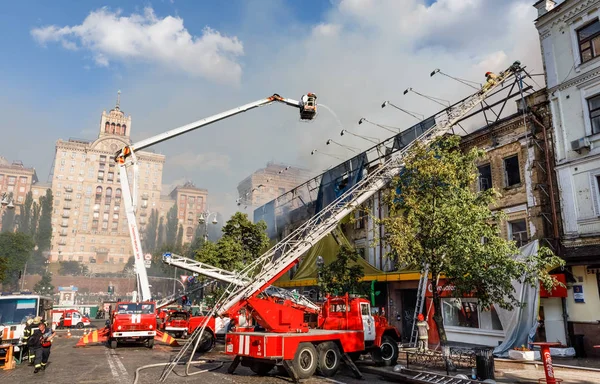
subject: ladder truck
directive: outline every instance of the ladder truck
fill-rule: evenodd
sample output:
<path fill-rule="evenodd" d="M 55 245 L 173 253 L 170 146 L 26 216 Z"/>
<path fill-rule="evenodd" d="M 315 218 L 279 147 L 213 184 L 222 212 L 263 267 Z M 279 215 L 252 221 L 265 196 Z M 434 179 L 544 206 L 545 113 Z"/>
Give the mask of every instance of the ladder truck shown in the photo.
<path fill-rule="evenodd" d="M 250 280 L 237 277 L 235 272 L 228 271 L 217 267 L 175 254 L 168 252 L 163 255 L 162 259 L 163 263 L 218 281 L 241 286 L 248 284 Z M 221 316 L 211 316 L 208 321 L 204 338 L 200 351 L 204 352 L 214 346 L 217 337 L 224 337 L 230 326 L 234 324 L 248 326 L 252 320 L 250 314 L 243 310 L 232 318 Z M 266 289 L 265 293 L 274 300 L 281 302 L 287 302 L 290 306 L 304 311 L 306 315 L 314 314 L 315 315 L 319 313 L 322 308 L 302 295 L 293 293 L 285 289 L 272 286 Z M 206 316 L 194 316 L 189 319 L 188 326 L 188 334 L 192 334 L 206 320 Z"/>
<path fill-rule="evenodd" d="M 390 365 L 397 356 L 398 347 L 385 325 L 373 324 L 374 318 L 368 315 L 369 302 L 363 299 L 334 298 L 325 302 L 323 314 L 319 329 L 309 329 L 302 321 L 303 311 L 261 297 L 267 288 L 295 265 L 298 259 L 314 245 L 334 230 L 339 222 L 398 176 L 403 166 L 407 154 L 418 143 L 427 146 L 446 133 L 473 109 L 481 103 L 509 78 L 518 76 L 522 69 L 518 60 L 478 92 L 449 107 L 437 115 L 435 125 L 388 158 L 364 178 L 261 256 L 248 265 L 236 275 L 240 279 L 248 279 L 245 285 L 230 284 L 213 309 L 213 313 L 219 316 L 236 313 L 245 307 L 265 331 L 256 331 L 239 327 L 227 333 L 225 353 L 234 357 L 228 372 L 232 374 L 240 363 L 258 373 L 266 373 L 279 364 L 295 382 L 312 376 L 318 368 L 322 375 L 331 376 L 335 374 L 342 360 L 351 368 L 357 377 L 363 376 L 352 362 L 352 355 L 370 351 L 375 360 Z M 195 338 L 197 345 L 208 323 L 208 319 L 164 371 L 159 380 L 164 381 L 182 358 Z M 191 357 L 187 364 L 187 371 L 191 363 Z"/>
<path fill-rule="evenodd" d="M 107 327 L 103 330 L 84 340 L 80 340 L 79 345 L 87 344 L 92 339 L 94 343 L 106 340 L 111 348 L 116 348 L 119 342 L 126 341 L 136 341 L 145 343 L 147 347 L 153 348 L 155 337 L 161 341 L 172 340 L 167 335 L 163 335 L 157 328 L 156 311 L 156 302 L 152 300 L 142 249 L 140 236 L 135 214 L 137 209 L 139 168 L 136 156 L 136 151 L 141 150 L 191 131 L 255 108 L 275 103 L 279 103 L 298 108 L 301 120 L 312 120 L 316 116 L 317 110 L 316 95 L 312 93 L 302 96 L 300 101 L 284 98 L 277 94 L 244 105 L 165 132 L 131 145 L 125 146 L 115 154 L 115 160 L 119 166 L 120 182 L 132 245 L 137 281 L 139 299 L 135 298 L 130 302 L 118 302 Z M 132 170 L 133 181 L 130 186 L 127 170 L 130 166 Z"/>

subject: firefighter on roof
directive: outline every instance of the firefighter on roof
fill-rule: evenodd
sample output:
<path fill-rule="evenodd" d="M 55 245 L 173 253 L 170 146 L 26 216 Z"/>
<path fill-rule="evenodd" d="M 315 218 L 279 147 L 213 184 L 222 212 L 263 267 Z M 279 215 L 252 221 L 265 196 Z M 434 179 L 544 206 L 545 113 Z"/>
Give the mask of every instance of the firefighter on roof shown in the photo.
<path fill-rule="evenodd" d="M 486 72 L 485 77 L 486 77 L 486 81 L 482 88 L 480 92 L 481 95 L 497 83 L 497 75 L 491 72 Z"/>

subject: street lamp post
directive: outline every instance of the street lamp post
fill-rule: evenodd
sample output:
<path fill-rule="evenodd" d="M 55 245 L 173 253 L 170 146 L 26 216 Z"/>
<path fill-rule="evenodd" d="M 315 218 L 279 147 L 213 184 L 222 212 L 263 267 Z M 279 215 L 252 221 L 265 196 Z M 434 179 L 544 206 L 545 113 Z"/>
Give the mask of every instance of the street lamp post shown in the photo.
<path fill-rule="evenodd" d="M 208 240 L 208 221 L 212 215 L 213 219 L 211 223 L 214 225 L 218 224 L 217 218 L 217 213 L 215 212 L 211 212 L 207 210 L 202 212 L 198 214 L 198 220 L 199 224 L 204 225 L 204 241 L 207 242 Z"/>

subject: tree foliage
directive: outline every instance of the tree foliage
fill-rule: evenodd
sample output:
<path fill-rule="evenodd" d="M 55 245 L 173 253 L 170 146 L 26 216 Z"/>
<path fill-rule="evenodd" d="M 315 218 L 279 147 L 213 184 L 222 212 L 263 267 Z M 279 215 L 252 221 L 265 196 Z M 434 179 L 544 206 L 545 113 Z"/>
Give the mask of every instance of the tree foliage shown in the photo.
<path fill-rule="evenodd" d="M 30 236 L 20 232 L 5 232 L 0 234 L 0 280 L 12 288 L 16 288 L 18 283 L 20 271 L 23 271 L 26 264 L 34 247 L 34 243 Z"/>
<path fill-rule="evenodd" d="M 477 193 L 472 187 L 477 179 L 476 162 L 484 153 L 476 148 L 464 154 L 459 148 L 460 138 L 454 136 L 437 140 L 429 149 L 417 145 L 406 161 L 404 170 L 394 182 L 393 189 L 389 196 L 390 216 L 382 220 L 386 230 L 385 242 L 390 246 L 397 265 L 414 265 L 423 269 L 427 264 L 434 282 L 441 274 L 445 277 L 433 291 L 434 317 L 442 344 L 447 342 L 443 324 L 440 292 L 444 286 L 454 286 L 453 295 L 457 297 L 474 294 L 483 310 L 494 304 L 509 309 L 521 304 L 515 295 L 512 282 L 516 280 L 529 284 L 538 284 L 539 280 L 550 290 L 555 281 L 547 272 L 551 267 L 560 265 L 562 261 L 544 248 L 536 255 L 524 259 L 514 257 L 520 253 L 514 242 L 505 240 L 499 233 L 504 219 L 502 212 L 492 212 L 490 209 L 499 193 L 492 189 Z"/>
<path fill-rule="evenodd" d="M 142 246 L 145 252 L 153 252 L 157 246 L 157 242 L 158 222 L 159 218 L 158 217 L 158 212 L 156 209 L 152 209 L 149 219 L 144 231 L 144 240 Z"/>
<path fill-rule="evenodd" d="M 182 224 L 179 224 L 179 226 L 177 232 L 176 241 L 175 243 L 176 247 L 181 247 L 183 244 L 183 235 L 184 229 Z"/>
<path fill-rule="evenodd" d="M 19 225 L 19 230 L 33 237 L 32 228 L 33 227 L 37 226 L 37 222 L 32 222 L 32 216 L 33 196 L 31 191 L 29 191 L 26 196 L 25 201 L 20 210 Z"/>
<path fill-rule="evenodd" d="M 2 232 L 14 232 L 17 224 L 16 206 L 15 208 L 8 208 L 4 209 L 4 211 L 2 215 Z M 10 195 L 11 197 L 8 199 L 12 198 L 12 192 Z"/>
<path fill-rule="evenodd" d="M 229 220 L 223 228 L 223 236 L 216 242 L 208 242 L 204 243 L 202 248 L 196 251 L 196 260 L 231 271 L 240 270 L 259 256 L 264 249 L 268 246 L 269 242 L 266 232 L 266 225 L 263 221 L 256 224 L 249 221 L 247 215 L 237 211 Z"/>
<path fill-rule="evenodd" d="M 348 293 L 356 293 L 360 288 L 360 280 L 364 275 L 364 271 L 362 266 L 356 263 L 360 256 L 354 248 L 343 244 L 338 253 L 335 260 L 329 264 L 321 268 L 318 272 L 318 286 L 321 291 L 328 294 L 338 295 Z"/>
<path fill-rule="evenodd" d="M 159 220 L 159 224 L 157 232 L 157 235 L 156 248 L 161 248 L 165 243 L 165 234 L 164 221 L 164 217 L 160 217 Z"/>
<path fill-rule="evenodd" d="M 36 283 L 33 288 L 33 291 L 41 295 L 49 295 L 53 293 L 54 291 L 54 287 L 52 284 L 51 278 L 51 274 L 49 273 L 43 273 L 42 276 L 41 280 Z"/>
<path fill-rule="evenodd" d="M 166 244 L 171 245 L 175 245 L 176 241 L 178 225 L 177 204 L 175 203 L 170 209 L 167 214 L 166 219 L 166 229 L 165 227 L 166 235 Z"/>
<path fill-rule="evenodd" d="M 36 243 L 40 252 L 50 250 L 51 239 L 52 235 L 52 225 L 51 218 L 52 220 L 53 202 L 53 197 L 51 188 L 46 190 L 46 195 L 40 198 L 40 217 L 37 232 L 36 239 Z"/>
<path fill-rule="evenodd" d="M 78 261 L 60 261 L 59 264 L 59 275 L 65 275 L 80 276 L 85 275 L 88 271 L 88 267 Z"/>

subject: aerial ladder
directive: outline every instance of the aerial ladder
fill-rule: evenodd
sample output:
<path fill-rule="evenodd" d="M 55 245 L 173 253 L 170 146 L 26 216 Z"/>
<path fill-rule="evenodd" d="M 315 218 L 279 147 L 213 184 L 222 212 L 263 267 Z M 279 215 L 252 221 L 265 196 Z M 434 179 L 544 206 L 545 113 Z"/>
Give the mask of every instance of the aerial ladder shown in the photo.
<path fill-rule="evenodd" d="M 235 272 L 224 270 L 195 260 L 171 253 L 165 253 L 163 256 L 163 262 L 168 265 L 189 271 L 218 281 L 240 286 L 244 286 L 250 283 L 249 279 L 245 277 L 241 277 Z M 291 292 L 288 290 L 274 286 L 270 286 L 264 291 L 267 296 L 289 301 L 293 307 L 299 308 L 311 313 L 316 313 L 320 311 L 320 307 L 301 294 Z"/>
<path fill-rule="evenodd" d="M 489 82 L 478 92 L 467 97 L 436 115 L 435 124 L 410 143 L 390 156 L 378 167 L 373 170 L 364 178 L 307 221 L 261 256 L 237 273 L 236 279 L 248 281 L 243 286 L 235 283 L 230 284 L 214 307 L 202 326 L 197 329 L 189 340 L 163 372 L 159 381 L 164 382 L 170 373 L 184 356 L 191 344 L 196 343 L 186 366 L 186 374 L 190 375 L 189 370 L 195 352 L 211 315 L 223 316 L 233 314 L 248 306 L 252 307 L 258 296 L 294 266 L 300 257 L 319 241 L 332 232 L 342 219 L 359 207 L 380 190 L 387 186 L 402 170 L 405 160 L 411 149 L 418 145 L 428 146 L 437 139 L 451 131 L 452 127 L 482 102 L 509 78 L 514 77 L 523 70 L 518 61 Z"/>
<path fill-rule="evenodd" d="M 135 152 L 219 121 L 253 109 L 275 103 L 279 103 L 298 108 L 301 120 L 312 120 L 316 115 L 317 110 L 316 95 L 309 93 L 299 101 L 282 97 L 277 94 L 194 122 L 157 135 L 134 144 L 128 145 L 119 150 L 115 155 L 115 160 L 119 166 L 121 188 L 128 224 L 134 257 L 139 292 L 142 301 L 151 300 L 151 294 L 145 266 L 139 231 L 136 219 L 138 192 L 139 167 Z M 132 186 L 130 183 L 127 170 L 131 166 L 133 179 Z"/>

